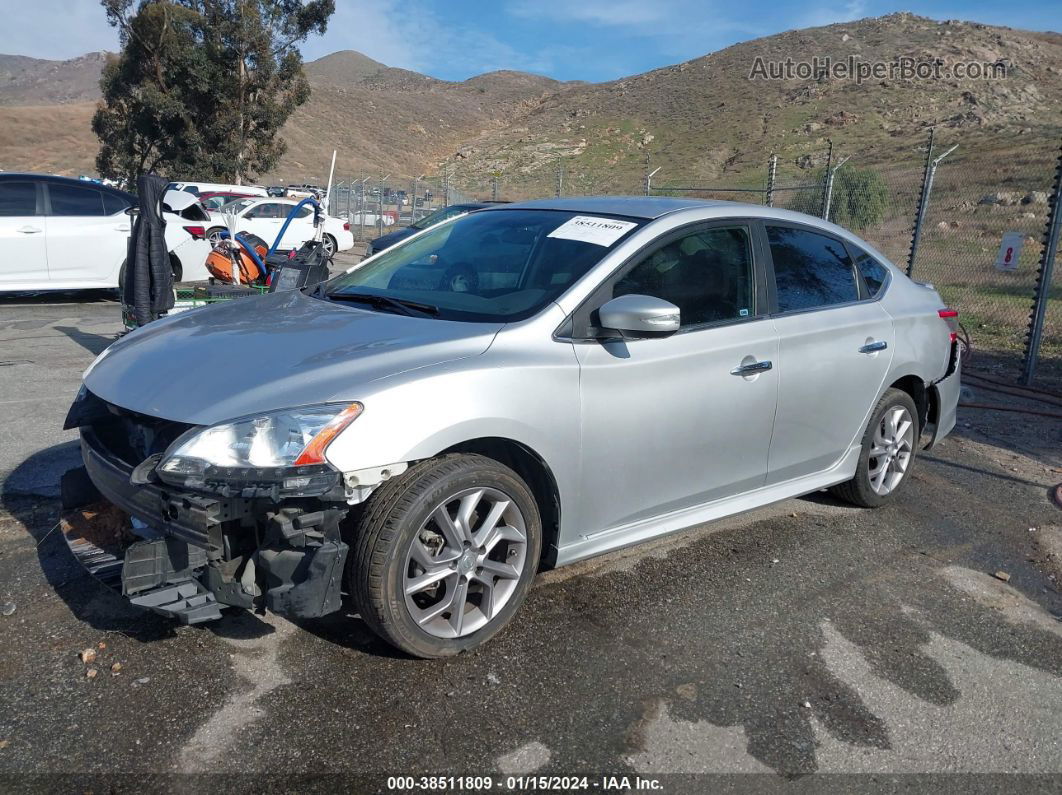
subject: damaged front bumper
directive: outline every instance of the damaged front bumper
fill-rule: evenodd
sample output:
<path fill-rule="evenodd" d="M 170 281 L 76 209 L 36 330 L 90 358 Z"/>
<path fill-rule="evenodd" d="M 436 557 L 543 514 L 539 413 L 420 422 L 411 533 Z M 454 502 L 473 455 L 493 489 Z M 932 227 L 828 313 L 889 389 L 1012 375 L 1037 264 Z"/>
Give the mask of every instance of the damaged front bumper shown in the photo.
<path fill-rule="evenodd" d="M 62 521 L 63 534 L 76 558 L 97 578 L 124 594 L 131 602 L 190 624 L 221 618 L 220 607 L 264 608 L 293 619 L 315 618 L 340 609 L 341 586 L 348 546 L 341 539 L 340 524 L 348 513 L 349 505 L 313 498 L 226 497 L 181 490 L 143 477 L 142 467 L 134 467 L 109 451 L 92 426 L 81 426 L 81 445 L 84 467 L 65 473 L 63 485 L 64 508 L 72 511 Z"/>

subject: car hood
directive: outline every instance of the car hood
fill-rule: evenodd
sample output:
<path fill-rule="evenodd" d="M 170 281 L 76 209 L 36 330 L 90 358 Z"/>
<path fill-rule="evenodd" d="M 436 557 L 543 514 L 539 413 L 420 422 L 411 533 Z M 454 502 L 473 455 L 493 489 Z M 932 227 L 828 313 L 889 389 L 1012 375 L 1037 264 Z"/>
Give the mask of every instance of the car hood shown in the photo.
<path fill-rule="evenodd" d="M 258 412 L 328 402 L 350 401 L 363 398 L 367 384 L 399 373 L 484 353 L 503 324 L 467 323 L 397 315 L 311 298 L 297 290 L 256 297 L 235 299 L 204 308 L 186 311 L 151 323 L 114 343 L 85 373 L 85 386 L 94 394 L 110 403 L 144 414 L 192 424 L 212 424 Z"/>

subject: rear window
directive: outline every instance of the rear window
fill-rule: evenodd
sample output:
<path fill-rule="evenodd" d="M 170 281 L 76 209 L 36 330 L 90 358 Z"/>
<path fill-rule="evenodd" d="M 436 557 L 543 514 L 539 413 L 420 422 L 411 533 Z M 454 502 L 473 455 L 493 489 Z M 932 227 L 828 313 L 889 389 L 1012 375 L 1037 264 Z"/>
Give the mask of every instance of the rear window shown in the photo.
<path fill-rule="evenodd" d="M 94 217 L 106 215 L 102 194 L 99 190 L 78 186 L 51 183 L 47 184 L 52 216 L 71 216 Z"/>
<path fill-rule="evenodd" d="M 36 187 L 34 182 L 25 182 L 5 181 L 0 183 L 0 217 L 25 216 L 32 216 L 36 214 Z"/>
<path fill-rule="evenodd" d="M 851 245 L 852 251 L 856 254 L 855 265 L 867 288 L 867 294 L 871 297 L 876 297 L 887 279 L 888 269 L 868 253 L 857 247 Z"/>
<path fill-rule="evenodd" d="M 852 263 L 843 243 L 835 238 L 806 229 L 768 225 L 767 231 L 775 275 L 778 312 L 812 309 L 860 300 Z"/>

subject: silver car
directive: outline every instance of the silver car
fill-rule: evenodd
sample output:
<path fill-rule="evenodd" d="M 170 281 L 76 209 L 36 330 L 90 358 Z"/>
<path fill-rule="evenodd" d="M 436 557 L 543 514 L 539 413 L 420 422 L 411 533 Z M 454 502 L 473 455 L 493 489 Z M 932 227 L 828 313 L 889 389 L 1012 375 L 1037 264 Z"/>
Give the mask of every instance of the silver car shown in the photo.
<path fill-rule="evenodd" d="M 806 215 L 759 206 L 666 198 L 572 198 L 496 206 L 434 226 L 313 288 L 233 301 L 161 319 L 119 340 L 92 363 L 67 423 L 80 428 L 84 466 L 63 478 L 67 506 L 105 498 L 133 517 L 127 536 L 109 545 L 73 537 L 73 548 L 135 603 L 191 623 L 218 617 L 222 606 L 265 608 L 297 619 L 339 610 L 343 588 L 368 626 L 411 656 L 439 657 L 477 647 L 505 626 L 524 600 L 538 567 L 561 565 L 822 488 L 859 506 L 879 507 L 905 486 L 919 446 L 936 444 L 954 426 L 960 367 L 956 317 L 931 286 L 913 282 L 870 245 L 843 229 Z"/>

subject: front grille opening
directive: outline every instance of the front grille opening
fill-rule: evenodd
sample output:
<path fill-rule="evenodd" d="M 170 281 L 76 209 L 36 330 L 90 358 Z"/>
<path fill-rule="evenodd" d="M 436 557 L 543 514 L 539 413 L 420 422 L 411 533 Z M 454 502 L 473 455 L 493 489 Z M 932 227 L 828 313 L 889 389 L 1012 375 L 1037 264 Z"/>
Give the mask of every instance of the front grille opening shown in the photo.
<path fill-rule="evenodd" d="M 151 455 L 164 452 L 179 436 L 196 426 L 141 414 L 105 402 L 108 411 L 106 415 L 100 416 L 91 423 L 91 428 L 104 452 L 131 467 L 135 467 Z"/>

